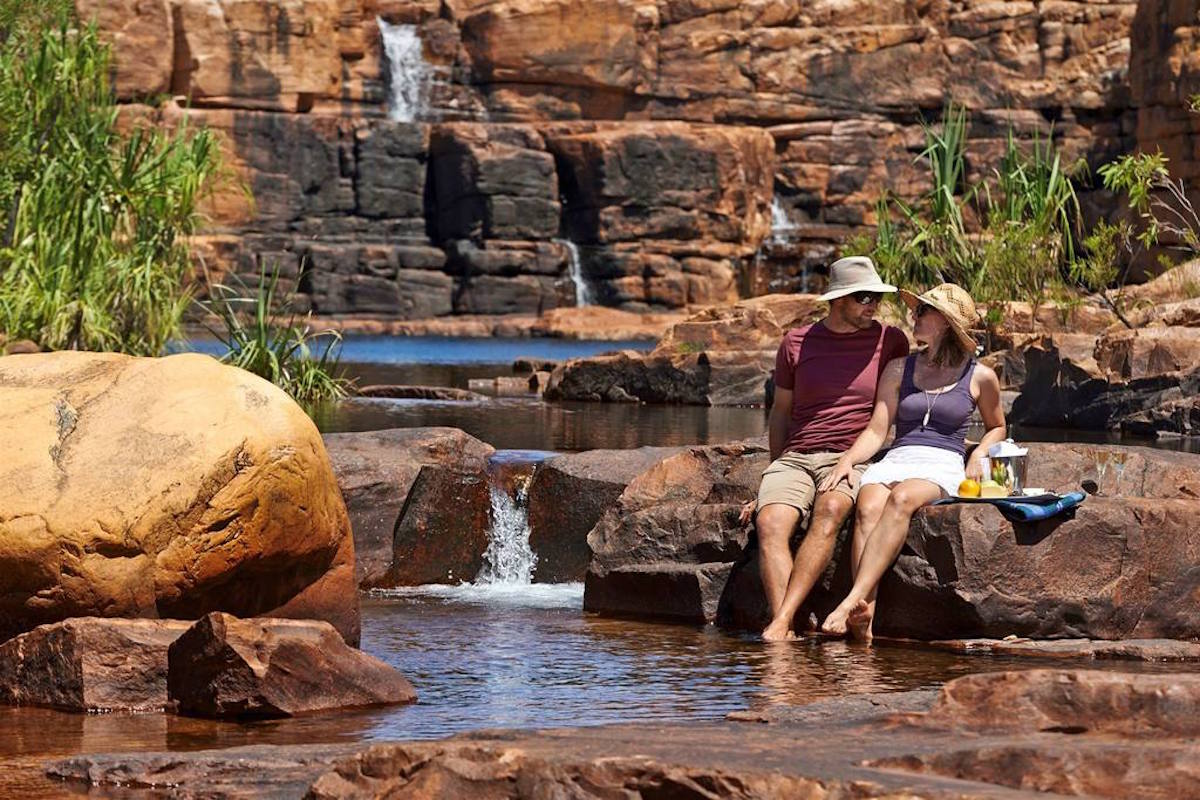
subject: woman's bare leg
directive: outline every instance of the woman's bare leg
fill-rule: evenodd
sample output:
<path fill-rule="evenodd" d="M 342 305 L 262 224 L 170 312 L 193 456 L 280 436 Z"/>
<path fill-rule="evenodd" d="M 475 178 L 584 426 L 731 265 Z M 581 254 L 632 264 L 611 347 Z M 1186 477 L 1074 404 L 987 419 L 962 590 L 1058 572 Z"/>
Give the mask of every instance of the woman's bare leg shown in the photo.
<path fill-rule="evenodd" d="M 942 496 L 942 488 L 935 483 L 921 479 L 911 479 L 900 482 L 893 488 L 876 525 L 865 541 L 854 584 L 847 596 L 822 624 L 822 631 L 836 635 L 846 635 L 849 615 L 853 612 L 860 618 L 870 610 L 866 600 L 872 596 L 878 584 L 898 555 L 905 541 L 912 515 L 917 509 L 934 501 Z"/>
<path fill-rule="evenodd" d="M 856 506 L 856 518 L 851 557 L 851 568 L 852 576 L 857 577 L 860 563 L 868 538 L 879 522 L 891 493 L 892 486 L 884 484 L 868 484 L 860 489 Z M 848 616 L 847 625 L 851 638 L 864 641 L 871 641 L 876 592 L 873 588 L 865 600 L 866 608 Z"/>

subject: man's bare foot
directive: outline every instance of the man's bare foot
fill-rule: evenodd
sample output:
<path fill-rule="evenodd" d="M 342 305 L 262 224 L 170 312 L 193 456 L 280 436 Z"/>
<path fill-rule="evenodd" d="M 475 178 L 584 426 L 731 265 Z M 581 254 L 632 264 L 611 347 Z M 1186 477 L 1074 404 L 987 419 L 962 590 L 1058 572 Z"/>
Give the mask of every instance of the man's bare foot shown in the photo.
<path fill-rule="evenodd" d="M 872 639 L 873 610 L 869 604 L 864 601 L 859 601 L 849 612 L 846 623 L 850 637 L 856 640 L 869 643 Z"/>
<path fill-rule="evenodd" d="M 845 636 L 847 632 L 847 621 L 849 609 L 845 608 L 843 603 L 827 616 L 821 627 L 821 632 L 829 635 L 838 636 Z"/>
<path fill-rule="evenodd" d="M 762 637 L 764 641 L 772 642 L 792 640 L 796 637 L 792 630 L 788 620 L 776 618 L 762 631 Z"/>

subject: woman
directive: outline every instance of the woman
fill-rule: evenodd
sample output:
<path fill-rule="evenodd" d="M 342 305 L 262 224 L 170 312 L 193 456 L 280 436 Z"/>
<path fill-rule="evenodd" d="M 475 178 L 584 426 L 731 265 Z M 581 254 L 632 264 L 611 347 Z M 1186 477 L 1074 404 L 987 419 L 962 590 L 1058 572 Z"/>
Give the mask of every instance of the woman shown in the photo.
<path fill-rule="evenodd" d="M 819 491 L 826 491 L 851 474 L 854 465 L 864 463 L 879 451 L 893 422 L 897 425 L 894 443 L 885 457 L 862 473 L 851 557 L 855 582 L 846 598 L 826 619 L 820 628 L 826 633 L 870 640 L 877 585 L 903 547 L 913 513 L 919 508 L 954 493 L 964 477 L 982 478 L 982 462 L 977 458 L 964 468 L 966 431 L 972 414 L 977 406 L 987 430 L 976 451 L 982 453 L 1007 435 L 998 378 L 992 369 L 973 360 L 976 345 L 968 330 L 976 315 L 975 305 L 966 290 L 947 282 L 919 296 L 901 289 L 900 294 L 914 315 L 914 339 L 925 348 L 917 354 L 889 362 L 879 383 L 871 422 L 822 483 Z"/>

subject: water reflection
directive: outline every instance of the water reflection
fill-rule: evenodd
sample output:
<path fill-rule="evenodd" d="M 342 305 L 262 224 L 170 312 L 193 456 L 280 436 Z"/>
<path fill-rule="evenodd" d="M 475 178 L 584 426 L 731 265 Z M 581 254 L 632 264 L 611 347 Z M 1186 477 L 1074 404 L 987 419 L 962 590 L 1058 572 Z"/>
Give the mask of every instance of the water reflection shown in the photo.
<path fill-rule="evenodd" d="M 644 721 L 712 720 L 735 710 L 801 704 L 853 692 L 890 691 L 929 687 L 971 672 L 1050 665 L 1056 662 L 958 654 L 892 645 L 865 647 L 837 641 L 815 640 L 770 645 L 713 628 L 642 623 L 594 617 L 581 612 L 581 585 L 528 587 L 530 603 L 521 603 L 519 591 L 481 587 L 437 587 L 363 601 L 363 648 L 398 668 L 417 688 L 421 701 L 413 706 L 337 713 L 255 723 L 214 722 L 159 714 L 70 714 L 30 708 L 0 708 L 0 758 L 5 760 L 95 752 L 220 748 L 256 744 L 344 743 L 442 737 L 465 730 L 501 727 L 556 727 Z M 1128 662 L 1087 662 L 1087 668 L 1169 671 L 1186 669 L 1186 665 L 1144 665 Z"/>

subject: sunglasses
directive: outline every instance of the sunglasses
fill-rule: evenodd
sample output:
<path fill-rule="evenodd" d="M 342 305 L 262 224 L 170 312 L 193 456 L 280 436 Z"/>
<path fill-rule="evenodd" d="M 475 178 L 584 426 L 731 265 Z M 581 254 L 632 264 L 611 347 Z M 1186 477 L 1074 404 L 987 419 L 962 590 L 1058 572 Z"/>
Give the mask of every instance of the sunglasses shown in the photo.
<path fill-rule="evenodd" d="M 868 305 L 880 302 L 881 294 L 876 292 L 862 291 L 849 295 L 860 305 Z"/>

